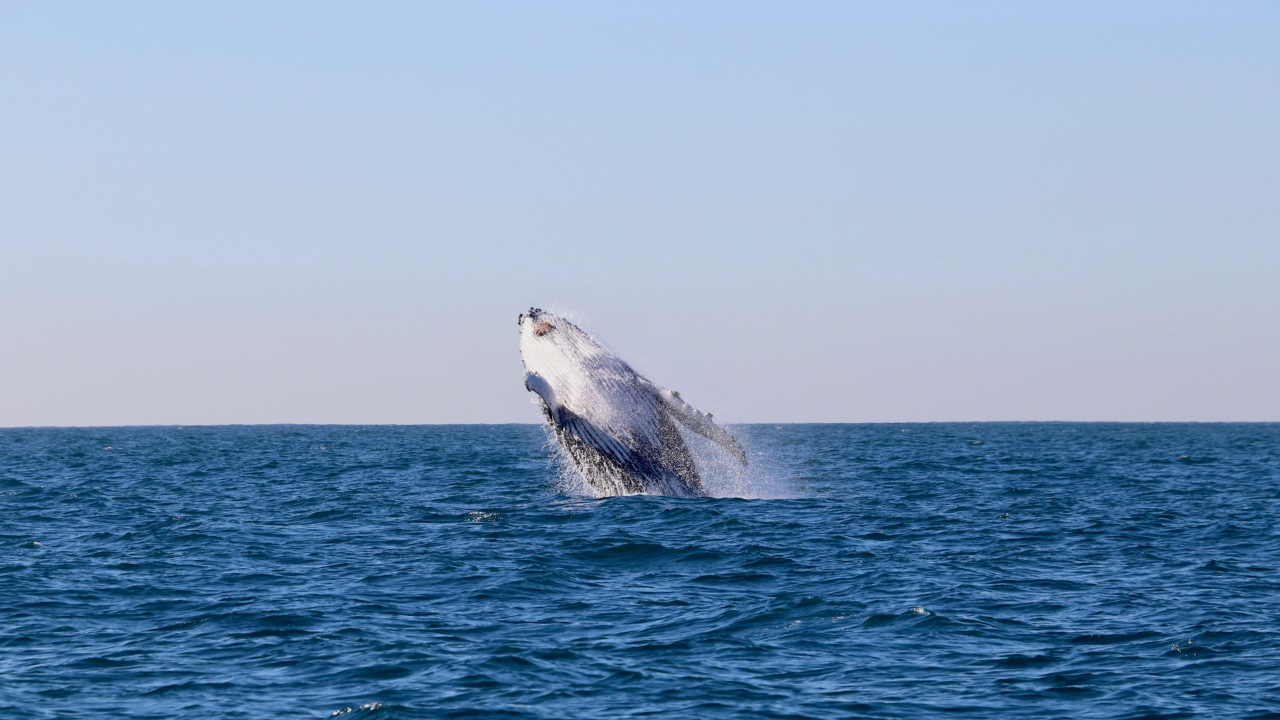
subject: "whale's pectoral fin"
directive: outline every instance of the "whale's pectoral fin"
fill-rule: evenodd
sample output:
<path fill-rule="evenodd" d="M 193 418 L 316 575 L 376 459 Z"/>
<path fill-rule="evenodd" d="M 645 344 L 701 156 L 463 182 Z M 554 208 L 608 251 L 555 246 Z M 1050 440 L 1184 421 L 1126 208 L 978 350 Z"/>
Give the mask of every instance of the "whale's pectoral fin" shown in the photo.
<path fill-rule="evenodd" d="M 527 390 L 539 394 L 544 400 L 550 403 L 554 400 L 554 393 L 546 379 L 537 373 L 526 372 L 524 376 L 524 383 Z"/>
<path fill-rule="evenodd" d="M 644 379 L 639 378 L 655 392 L 665 410 L 676 420 L 690 430 L 718 444 L 731 454 L 746 467 L 748 463 L 747 455 L 739 443 L 725 430 L 713 422 L 711 415 L 697 410 L 684 401 L 677 392 L 669 390 Z"/>
<path fill-rule="evenodd" d="M 524 379 L 526 389 L 539 395 L 546 405 L 551 421 L 557 425 L 561 424 L 561 407 L 558 402 L 554 391 L 546 379 L 539 374 L 526 372 Z"/>
<path fill-rule="evenodd" d="M 624 465 L 629 464 L 632 459 L 630 450 L 604 430 L 562 406 L 549 382 L 538 373 L 525 373 L 525 384 L 527 389 L 538 394 L 546 404 L 549 416 L 552 423 L 575 437 L 594 450 Z"/>

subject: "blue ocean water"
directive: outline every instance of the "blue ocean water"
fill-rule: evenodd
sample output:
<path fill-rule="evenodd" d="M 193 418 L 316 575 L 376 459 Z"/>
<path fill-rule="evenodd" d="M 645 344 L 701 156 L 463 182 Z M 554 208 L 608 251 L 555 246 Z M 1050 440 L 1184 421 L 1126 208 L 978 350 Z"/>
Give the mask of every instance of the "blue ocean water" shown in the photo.
<path fill-rule="evenodd" d="M 1048 718 L 1280 717 L 1280 424 L 928 424 L 738 426 L 733 429 L 768 474 L 758 498 L 585 497 L 557 476 L 538 426 L 274 426 L 0 430 L 0 710 L 5 718 L 327 718 L 856 718 L 1005 717 Z"/>

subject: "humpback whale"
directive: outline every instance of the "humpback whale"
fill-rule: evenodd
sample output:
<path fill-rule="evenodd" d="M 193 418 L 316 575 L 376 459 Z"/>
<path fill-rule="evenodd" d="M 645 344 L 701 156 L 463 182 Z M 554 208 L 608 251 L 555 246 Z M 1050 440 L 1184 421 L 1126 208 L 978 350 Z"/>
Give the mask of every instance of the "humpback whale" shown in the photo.
<path fill-rule="evenodd" d="M 526 371 L 524 378 L 526 389 L 539 395 L 544 416 L 553 429 L 558 445 L 599 495 L 650 494 L 704 497 L 705 493 L 695 464 L 675 422 L 723 447 L 745 467 L 748 457 L 737 441 L 707 414 L 692 408 L 675 392 L 648 381 L 589 334 L 567 320 L 535 307 L 519 315 L 520 351 Z"/>

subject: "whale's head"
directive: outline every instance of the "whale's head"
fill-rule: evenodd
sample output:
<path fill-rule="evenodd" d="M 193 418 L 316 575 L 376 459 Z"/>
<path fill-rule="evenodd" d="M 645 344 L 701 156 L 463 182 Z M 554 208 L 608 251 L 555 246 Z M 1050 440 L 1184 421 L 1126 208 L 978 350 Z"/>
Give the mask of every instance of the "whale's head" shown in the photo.
<path fill-rule="evenodd" d="M 520 328 L 520 349 L 527 366 L 535 356 L 545 362 L 562 362 L 577 354 L 574 350 L 586 340 L 590 341 L 589 337 L 566 320 L 541 309 L 531 307 L 528 311 L 519 315 L 518 320 Z"/>
<path fill-rule="evenodd" d="M 541 338 L 550 334 L 555 328 L 560 319 L 542 309 L 531 307 L 527 312 L 519 314 L 518 318 L 523 344 L 526 333 L 530 333 L 535 337 Z"/>
<path fill-rule="evenodd" d="M 555 318 L 537 308 L 531 308 L 529 314 L 529 320 L 531 324 L 531 329 L 534 336 L 539 337 L 547 335 L 554 327 L 551 321 Z M 523 315 L 521 321 L 523 324 Z"/>
<path fill-rule="evenodd" d="M 592 336 L 565 318 L 537 308 L 530 308 L 527 312 L 521 313 L 518 318 L 520 330 L 520 351 L 527 371 L 540 374 L 545 377 L 560 376 L 567 373 L 578 374 L 621 362 Z"/>
<path fill-rule="evenodd" d="M 623 428 L 638 424 L 651 425 L 652 418 L 644 422 L 637 421 L 637 413 L 646 417 L 657 411 L 647 405 L 637 405 L 631 387 L 638 381 L 635 371 L 593 336 L 562 316 L 533 307 L 518 316 L 520 335 L 519 349 L 526 371 L 525 388 L 541 396 L 553 414 L 563 408 L 601 428 Z"/>

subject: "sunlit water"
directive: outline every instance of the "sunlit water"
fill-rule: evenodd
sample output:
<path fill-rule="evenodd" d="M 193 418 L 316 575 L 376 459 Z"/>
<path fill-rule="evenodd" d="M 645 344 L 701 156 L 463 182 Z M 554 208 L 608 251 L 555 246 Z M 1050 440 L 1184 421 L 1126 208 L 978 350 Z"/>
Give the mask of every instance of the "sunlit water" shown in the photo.
<path fill-rule="evenodd" d="M 754 475 L 708 479 L 721 498 L 588 497 L 556 471 L 537 426 L 124 428 L 0 430 L 0 708 L 6 717 L 620 718 L 1032 717 L 1037 718 L 1280 717 L 1280 425 L 945 424 L 734 426 L 755 460 Z"/>

